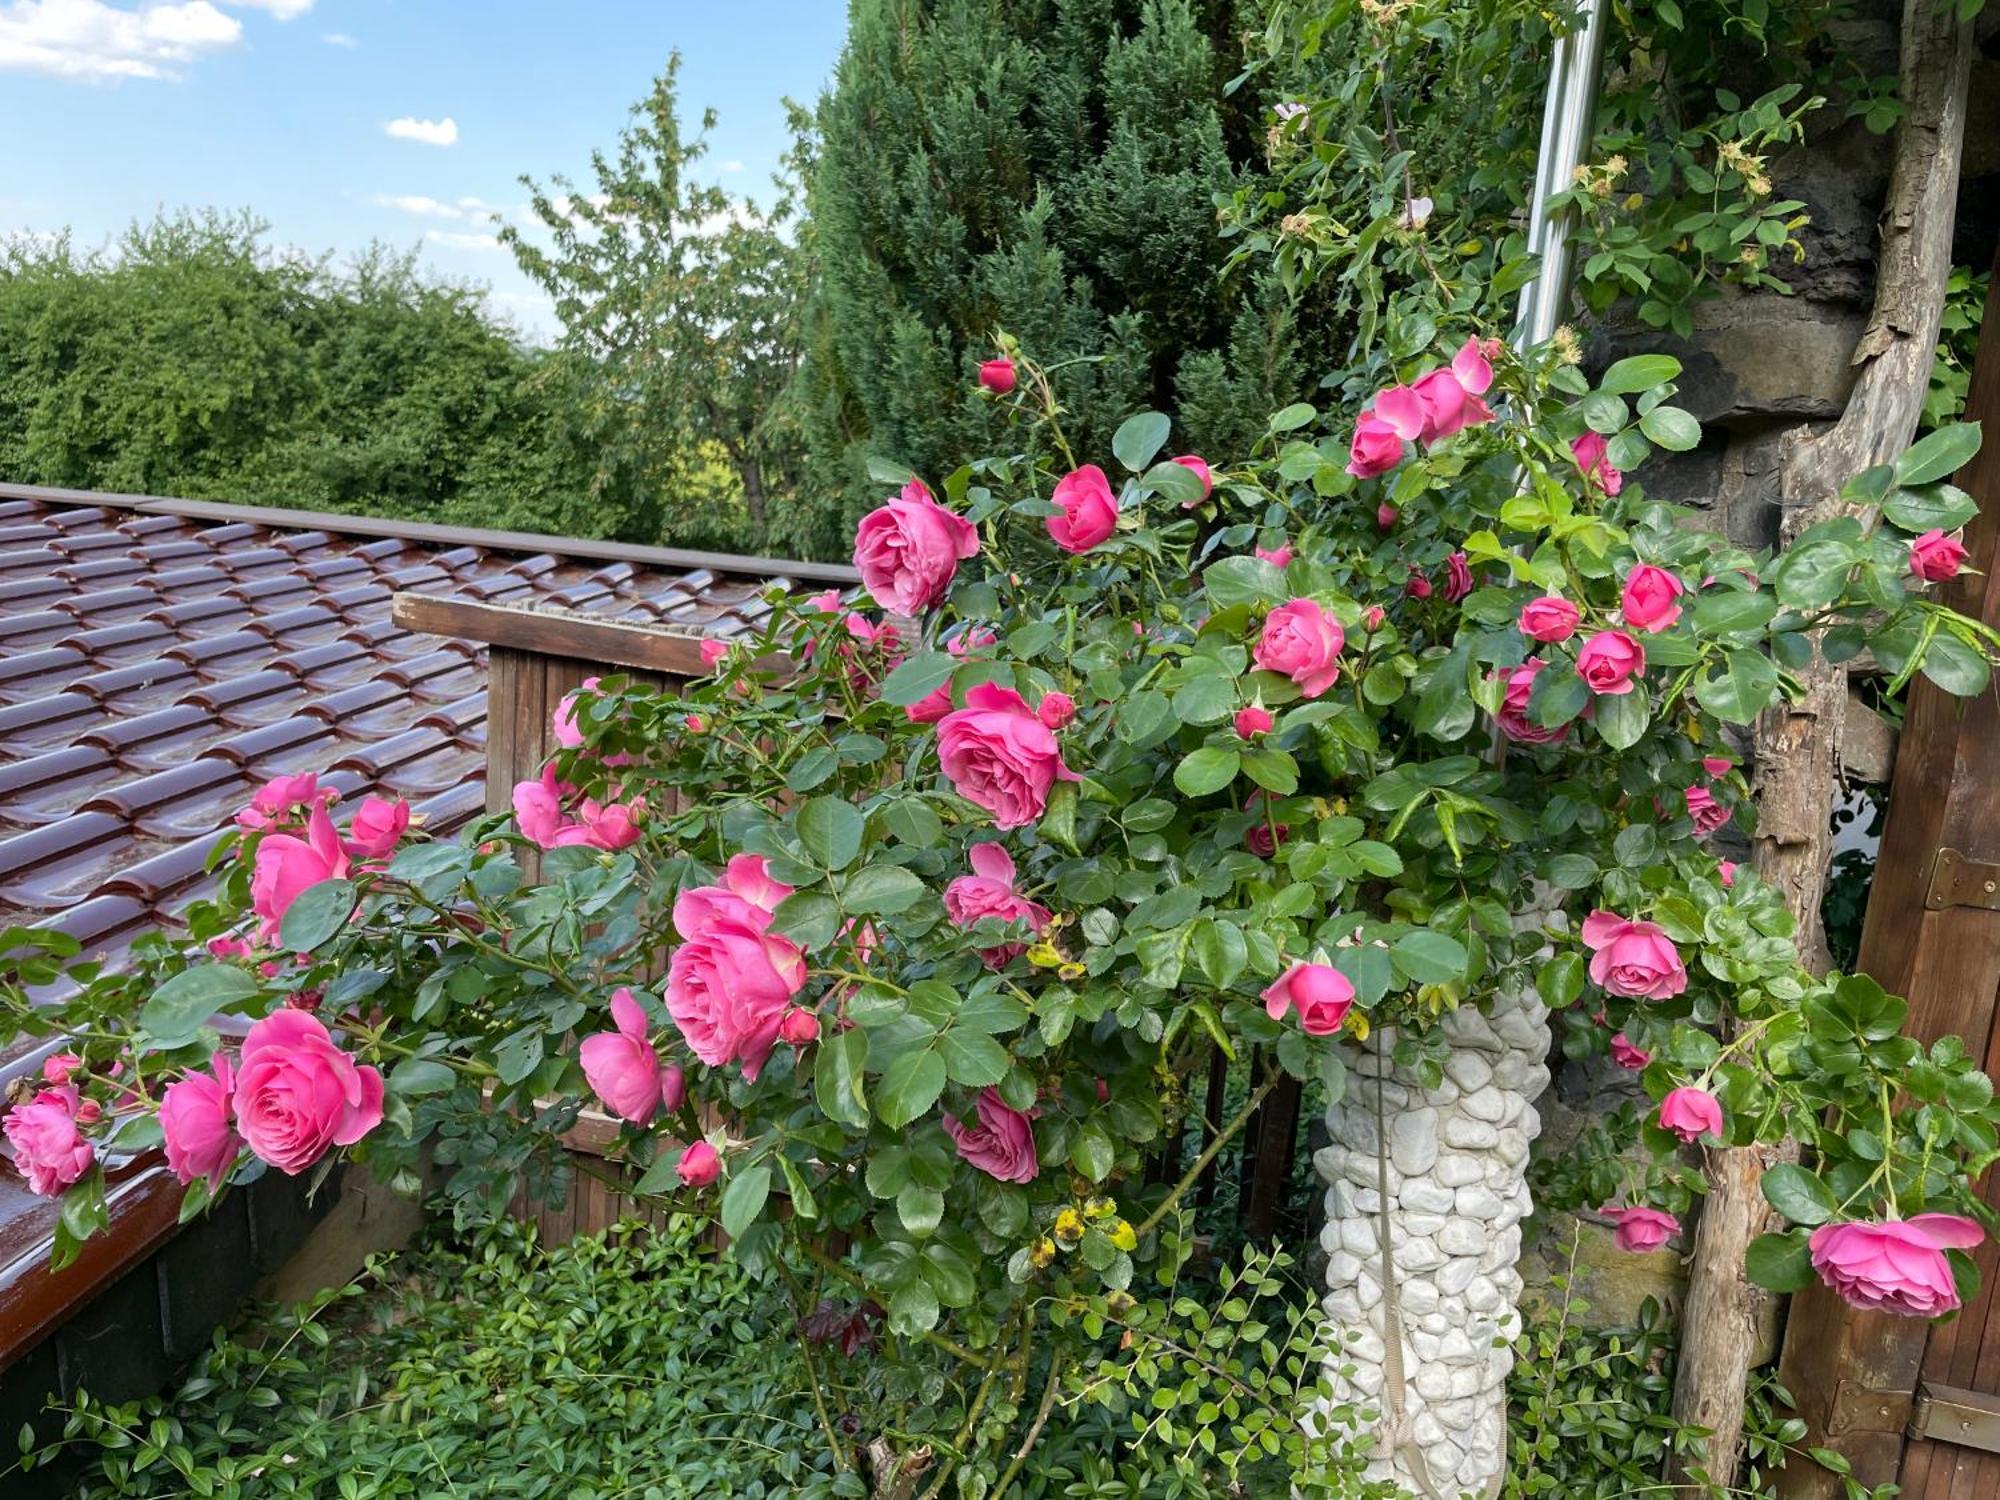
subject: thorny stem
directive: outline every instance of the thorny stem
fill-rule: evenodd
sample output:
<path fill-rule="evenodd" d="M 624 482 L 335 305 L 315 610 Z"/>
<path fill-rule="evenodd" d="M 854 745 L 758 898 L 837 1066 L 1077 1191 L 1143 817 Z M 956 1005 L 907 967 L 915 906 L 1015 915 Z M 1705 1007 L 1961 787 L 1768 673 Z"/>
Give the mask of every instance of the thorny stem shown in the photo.
<path fill-rule="evenodd" d="M 1009 1486 L 1024 1465 L 1050 1415 L 1058 1389 L 1062 1368 L 1061 1358 L 1059 1354 L 1051 1356 L 1048 1384 L 1045 1389 L 1037 1415 L 1005 1470 L 991 1492 L 996 1497 L 1004 1496 Z"/>
<path fill-rule="evenodd" d="M 1273 1069 L 1251 1094 L 1238 1114 L 1219 1132 L 1175 1185 L 1167 1197 L 1134 1231 L 1139 1238 L 1144 1238 L 1179 1201 L 1214 1160 L 1226 1144 L 1242 1130 L 1251 1116 L 1277 1086 L 1282 1074 Z"/>
<path fill-rule="evenodd" d="M 799 1341 L 800 1351 L 808 1373 L 814 1408 L 836 1468 L 843 1473 L 849 1471 L 851 1464 L 830 1418 L 811 1348 L 811 1339 L 802 1336 Z M 781 1275 L 791 1289 L 801 1317 L 805 1316 L 808 1296 L 789 1266 L 780 1258 L 774 1258 Z"/>

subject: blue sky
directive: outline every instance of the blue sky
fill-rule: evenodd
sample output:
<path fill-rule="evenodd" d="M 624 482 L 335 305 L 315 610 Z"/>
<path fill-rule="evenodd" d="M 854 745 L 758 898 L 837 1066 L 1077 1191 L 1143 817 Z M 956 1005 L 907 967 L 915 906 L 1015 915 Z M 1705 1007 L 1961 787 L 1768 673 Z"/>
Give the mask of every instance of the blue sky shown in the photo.
<path fill-rule="evenodd" d="M 442 274 L 489 283 L 496 308 L 530 331 L 546 327 L 546 308 L 491 237 L 490 212 L 520 217 L 526 199 L 516 177 L 566 173 L 586 184 L 589 150 L 612 145 L 626 114 L 676 47 L 681 51 L 683 120 L 712 104 L 721 114 L 707 166 L 730 190 L 769 197 L 769 178 L 787 144 L 783 97 L 812 101 L 830 79 L 846 24 L 841 0 L 229 0 L 0 0 L 0 88 L 9 143 L 0 157 L 0 232 L 71 229 L 92 245 L 160 207 L 251 208 L 271 223 L 274 241 L 312 251 L 354 252 L 373 240 L 421 248 L 425 263 Z"/>

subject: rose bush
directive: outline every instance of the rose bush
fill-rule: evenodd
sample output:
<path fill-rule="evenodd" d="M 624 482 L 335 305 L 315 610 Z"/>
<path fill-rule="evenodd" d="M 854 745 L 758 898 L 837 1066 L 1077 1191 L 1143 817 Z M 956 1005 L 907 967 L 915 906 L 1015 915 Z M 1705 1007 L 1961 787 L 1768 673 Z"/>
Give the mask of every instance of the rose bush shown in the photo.
<path fill-rule="evenodd" d="M 1926 598 L 1912 545 L 1970 519 L 1971 502 L 1945 482 L 1977 440 L 1951 427 L 1849 486 L 1853 508 L 1773 560 L 1702 530 L 1635 480 L 1653 446 L 1693 446 L 1667 356 L 1621 360 L 1591 387 L 1572 366 L 1473 340 L 1409 362 L 1345 440 L 1288 438 L 1313 417 L 1289 408 L 1241 463 L 1161 457 L 1172 423 L 1142 412 L 1119 429 L 1106 469 L 1066 453 L 1053 379 L 1019 356 L 1059 471 L 994 456 L 930 483 L 904 474 L 855 540 L 867 600 L 776 598 L 763 635 L 667 693 L 608 677 L 563 702 L 549 769 L 458 842 L 428 839 L 385 807 L 352 822 L 345 841 L 312 779 L 268 787 L 245 816 L 220 899 L 191 913 L 193 945 L 150 944 L 131 975 L 96 977 L 54 1010 L 14 1004 L 23 1025 L 69 1030 L 84 1061 L 7 1124 L 41 1191 L 67 1190 L 66 1246 L 102 1223 L 102 1179 L 85 1154 L 165 1142 L 194 1210 L 260 1164 L 300 1172 L 342 1147 L 411 1188 L 426 1150 L 462 1216 L 502 1212 L 522 1179 L 544 1188 L 557 1139 L 592 1102 L 620 1120 L 639 1189 L 715 1215 L 742 1257 L 811 1305 L 831 1293 L 883 1308 L 892 1338 L 925 1338 L 969 1372 L 957 1403 L 912 1402 L 955 1428 L 942 1462 L 989 1486 L 1030 1418 L 1029 1371 L 1055 1396 L 1150 1280 L 1171 1285 L 1188 1250 L 1186 1189 L 1250 1114 L 1240 1110 L 1198 1160 L 1144 1170 L 1191 1114 L 1182 1086 L 1213 1049 L 1270 1056 L 1249 1107 L 1286 1071 L 1341 1091 L 1355 1040 L 1390 1027 L 1396 1061 L 1434 1084 L 1450 1060 L 1439 1017 L 1525 983 L 1558 1008 L 1570 1050 L 1611 1050 L 1660 1103 L 1643 1130 L 1656 1167 L 1622 1182 L 1621 1239 L 1654 1245 L 1700 1184 L 1676 1164 L 1681 1141 L 1803 1139 L 1807 1164 L 1772 1171 L 1765 1190 L 1797 1228 L 1758 1242 L 1751 1274 L 1780 1287 L 1820 1274 L 1853 1300 L 1910 1312 L 1943 1312 L 1967 1293 L 1971 1174 L 1993 1157 L 2000 1110 L 1961 1045 L 1901 1038 L 1904 1006 L 1864 978 L 1805 974 L 1778 894 L 1714 855 L 1718 828 L 1753 816 L 1726 738 L 1777 700 L 1815 650 L 1969 693 L 1985 686 L 1992 635 Z M 16 937 L 26 981 L 44 983 L 54 941 Z M 1567 915 L 1517 929 L 1516 914 L 1560 905 Z"/>

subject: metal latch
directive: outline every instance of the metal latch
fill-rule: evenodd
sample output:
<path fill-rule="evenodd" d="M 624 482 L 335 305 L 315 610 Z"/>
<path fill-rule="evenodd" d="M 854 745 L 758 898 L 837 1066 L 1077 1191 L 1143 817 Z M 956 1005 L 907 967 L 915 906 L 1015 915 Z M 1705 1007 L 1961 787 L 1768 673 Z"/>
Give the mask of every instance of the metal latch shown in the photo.
<path fill-rule="evenodd" d="M 1853 1432 L 1891 1433 L 1902 1432 L 1910 1418 L 1912 1398 L 1911 1392 L 1879 1390 L 1854 1379 L 1844 1378 L 1837 1381 L 1824 1429 L 1829 1436 Z"/>
<path fill-rule="evenodd" d="M 2000 911 L 2000 864 L 1978 861 L 1953 848 L 1939 848 L 1934 860 L 1925 900 L 1926 909 L 1940 910 L 1952 907 L 1969 907 Z"/>
<path fill-rule="evenodd" d="M 2000 1452 L 2000 1396 L 1972 1390 L 1925 1383 L 1919 1387 L 1909 1429 L 1911 1435 L 1988 1452 Z"/>

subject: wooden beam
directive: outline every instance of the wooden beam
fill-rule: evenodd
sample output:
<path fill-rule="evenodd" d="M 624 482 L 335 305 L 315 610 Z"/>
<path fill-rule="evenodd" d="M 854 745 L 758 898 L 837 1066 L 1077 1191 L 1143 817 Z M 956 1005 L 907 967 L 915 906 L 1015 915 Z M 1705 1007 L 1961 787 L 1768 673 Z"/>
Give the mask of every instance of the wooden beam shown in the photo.
<path fill-rule="evenodd" d="M 423 594 L 396 593 L 391 600 L 391 621 L 407 629 L 474 641 L 546 657 L 566 659 L 597 667 L 627 667 L 683 678 L 700 678 L 711 670 L 700 658 L 700 647 L 707 636 L 646 623 L 611 619 L 547 607 L 495 604 Z M 790 664 L 785 656 L 774 654 L 759 659 L 757 666 L 778 672 Z"/>

